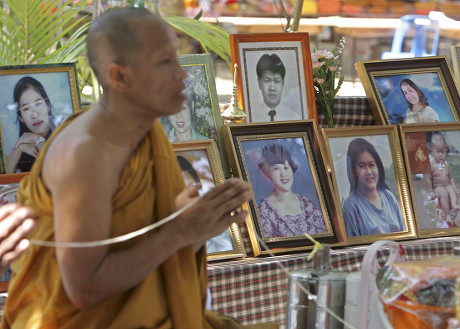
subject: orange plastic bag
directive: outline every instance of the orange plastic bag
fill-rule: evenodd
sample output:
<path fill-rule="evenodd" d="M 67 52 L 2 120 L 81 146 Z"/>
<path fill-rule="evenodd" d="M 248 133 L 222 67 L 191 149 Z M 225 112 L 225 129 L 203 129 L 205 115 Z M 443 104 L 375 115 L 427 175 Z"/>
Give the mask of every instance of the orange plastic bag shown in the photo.
<path fill-rule="evenodd" d="M 455 317 L 455 279 L 460 276 L 460 257 L 444 256 L 421 261 L 395 263 L 384 271 L 377 282 L 384 307 L 390 322 L 395 329 L 415 328 L 420 329 L 446 329 L 450 318 Z"/>
<path fill-rule="evenodd" d="M 448 320 L 455 316 L 455 308 L 439 307 L 419 304 L 415 304 L 411 302 L 399 300 L 395 300 L 390 304 L 383 304 L 388 318 L 394 329 L 404 329 L 413 328 L 422 329 L 447 328 Z"/>

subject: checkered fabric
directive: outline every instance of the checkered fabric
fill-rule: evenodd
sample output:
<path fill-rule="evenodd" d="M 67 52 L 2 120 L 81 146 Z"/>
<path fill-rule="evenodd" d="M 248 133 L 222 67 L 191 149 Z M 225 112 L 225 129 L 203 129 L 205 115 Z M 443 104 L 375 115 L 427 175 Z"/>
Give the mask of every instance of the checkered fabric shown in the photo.
<path fill-rule="evenodd" d="M 209 283 L 212 296 L 212 309 L 221 313 L 234 317 L 245 324 L 252 324 L 266 322 L 276 322 L 284 329 L 287 311 L 288 291 L 288 273 L 296 269 L 312 267 L 312 263 L 306 261 L 307 253 L 261 258 L 249 258 L 221 263 L 209 264 L 208 269 Z M 437 256 L 453 254 L 453 248 L 460 246 L 460 237 L 447 237 L 445 238 L 421 239 L 401 242 L 404 259 L 408 261 L 431 258 Z M 361 270 L 361 263 L 368 246 L 356 246 L 331 251 L 331 264 L 334 270 L 350 272 Z M 385 248 L 379 250 L 377 256 L 381 266 L 385 263 L 389 254 L 389 250 Z"/>
<path fill-rule="evenodd" d="M 334 127 L 364 126 L 375 125 L 375 120 L 373 116 L 366 97 L 350 96 L 352 97 L 337 97 L 334 101 Z M 318 104 L 317 106 L 318 110 L 318 126 L 321 128 L 327 128 L 327 122 Z"/>

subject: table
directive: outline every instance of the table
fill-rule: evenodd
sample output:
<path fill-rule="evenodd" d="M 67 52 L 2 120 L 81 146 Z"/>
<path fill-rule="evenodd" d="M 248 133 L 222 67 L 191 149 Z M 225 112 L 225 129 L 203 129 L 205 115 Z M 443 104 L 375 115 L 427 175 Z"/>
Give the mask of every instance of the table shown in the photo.
<path fill-rule="evenodd" d="M 334 100 L 334 127 L 367 126 L 376 124 L 370 107 L 366 97 L 358 96 L 349 96 L 347 97 L 336 97 Z M 318 111 L 318 124 L 319 128 L 327 128 L 327 122 L 324 114 L 320 111 Z M 317 107 L 319 110 L 319 106 L 317 103 Z"/>
<path fill-rule="evenodd" d="M 302 268 L 312 268 L 312 263 L 306 261 L 307 253 L 263 258 L 251 258 L 208 265 L 209 284 L 212 296 L 212 309 L 219 312 L 235 317 L 244 324 L 252 324 L 266 322 L 275 322 L 284 327 L 288 296 L 288 276 L 287 272 Z M 453 254 L 453 248 L 460 246 L 460 237 L 446 237 L 442 238 L 424 239 L 400 242 L 403 252 L 403 256 L 407 261 L 425 259 L 438 256 Z M 331 264 L 334 270 L 353 272 L 361 269 L 361 263 L 368 246 L 360 246 L 331 250 Z M 389 253 L 387 248 L 378 251 L 378 258 L 381 265 L 385 263 Z M 284 266 L 284 270 L 279 266 Z"/>
<path fill-rule="evenodd" d="M 213 17 L 202 17 L 201 20 L 211 23 L 218 23 L 220 24 L 231 33 L 263 33 L 284 32 L 284 28 L 288 22 L 285 18 L 259 17 L 221 17 L 217 18 Z M 298 32 L 307 32 L 311 35 L 316 36 L 321 32 L 323 26 L 319 23 L 317 19 L 302 18 L 299 23 L 299 27 Z"/>
<path fill-rule="evenodd" d="M 357 75 L 353 65 L 358 61 L 358 42 L 361 40 L 367 40 L 386 39 L 390 42 L 394 34 L 395 29 L 400 25 L 400 18 L 349 17 L 329 16 L 330 17 L 302 18 L 299 23 L 299 32 L 308 32 L 312 37 L 312 42 L 321 41 L 319 36 L 324 29 L 332 29 L 334 35 L 339 36 L 344 36 L 348 42 L 345 48 L 346 54 L 351 60 L 347 61 L 346 71 L 352 74 L 353 81 L 357 81 Z M 201 20 L 213 23 L 219 22 L 226 29 L 231 33 L 260 33 L 283 32 L 283 28 L 286 24 L 286 19 L 282 18 L 264 17 L 210 17 L 202 17 Z M 456 41 L 460 41 L 460 22 L 449 18 L 440 12 L 436 12 L 440 22 L 440 33 L 441 37 Z M 362 60 L 380 59 L 380 53 L 374 52 L 367 56 L 362 56 Z"/>
<path fill-rule="evenodd" d="M 395 28 L 399 26 L 400 22 L 400 18 L 351 17 L 329 16 L 330 17 L 307 18 L 301 18 L 299 25 L 299 32 L 308 32 L 314 35 L 319 34 L 323 27 L 332 27 L 337 34 L 360 38 L 369 37 L 380 38 L 393 36 Z M 222 17 L 202 17 L 200 20 L 212 23 L 219 23 L 228 28 L 230 33 L 258 33 L 283 32 L 283 28 L 286 24 L 286 18 L 262 17 L 241 17 L 226 16 Z M 460 22 L 447 17 L 443 14 L 439 12 L 441 36 L 457 40 L 460 40 Z"/>

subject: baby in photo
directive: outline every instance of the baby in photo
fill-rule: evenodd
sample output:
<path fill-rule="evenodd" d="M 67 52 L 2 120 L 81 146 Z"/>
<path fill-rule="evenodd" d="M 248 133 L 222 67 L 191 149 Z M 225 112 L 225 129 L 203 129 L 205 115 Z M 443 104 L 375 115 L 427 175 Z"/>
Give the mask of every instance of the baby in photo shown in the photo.
<path fill-rule="evenodd" d="M 458 192 L 451 170 L 449 163 L 445 160 L 449 151 L 445 137 L 440 133 L 433 133 L 431 137 L 430 148 L 430 155 L 431 173 L 426 175 L 428 198 L 432 200 L 438 198 L 438 206 L 440 209 L 440 219 L 447 222 L 448 227 L 457 227 L 455 220 L 460 207 L 458 204 Z"/>

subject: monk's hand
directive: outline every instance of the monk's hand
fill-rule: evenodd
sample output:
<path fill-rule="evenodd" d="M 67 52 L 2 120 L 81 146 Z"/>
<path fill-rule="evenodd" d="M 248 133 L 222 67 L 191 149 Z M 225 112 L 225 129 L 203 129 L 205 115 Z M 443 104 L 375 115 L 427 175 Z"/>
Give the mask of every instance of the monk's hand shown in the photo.
<path fill-rule="evenodd" d="M 30 243 L 26 236 L 31 233 L 35 226 L 35 220 L 33 212 L 30 208 L 22 207 L 17 204 L 8 204 L 0 207 L 0 272 L 2 273 L 8 269 L 9 264 L 26 250 L 30 244 Z"/>
<path fill-rule="evenodd" d="M 241 206 L 252 198 L 252 192 L 249 184 L 239 179 L 231 178 L 221 185 L 216 187 L 204 195 L 193 205 L 179 217 L 176 223 L 179 227 L 177 229 L 178 234 L 181 234 L 186 245 L 196 245 L 204 243 L 209 239 L 219 234 L 229 227 L 232 223 L 244 221 L 247 215 L 247 211 L 242 211 Z"/>
<path fill-rule="evenodd" d="M 187 205 L 198 197 L 199 197 L 199 192 L 200 186 L 198 185 L 190 185 L 192 186 L 188 186 L 176 197 L 175 202 L 176 210 L 178 210 L 182 208 Z"/>

